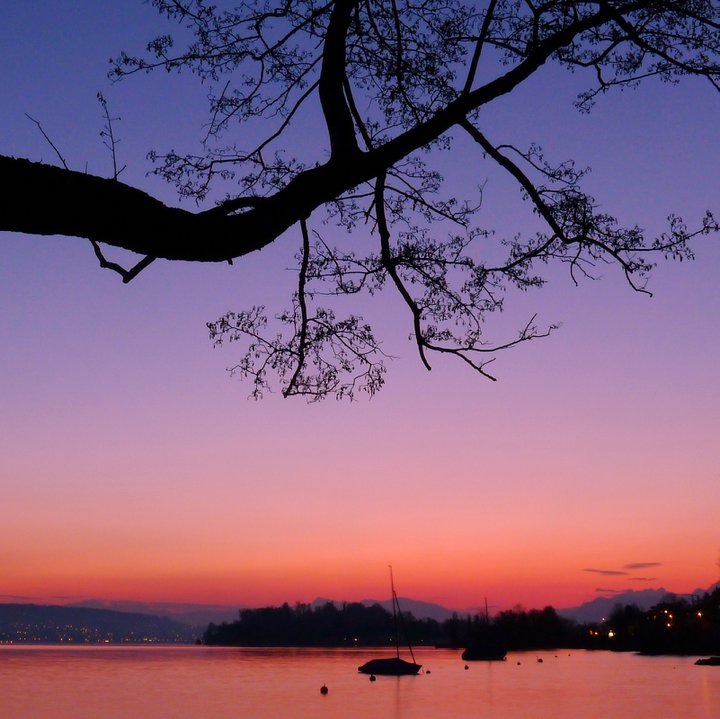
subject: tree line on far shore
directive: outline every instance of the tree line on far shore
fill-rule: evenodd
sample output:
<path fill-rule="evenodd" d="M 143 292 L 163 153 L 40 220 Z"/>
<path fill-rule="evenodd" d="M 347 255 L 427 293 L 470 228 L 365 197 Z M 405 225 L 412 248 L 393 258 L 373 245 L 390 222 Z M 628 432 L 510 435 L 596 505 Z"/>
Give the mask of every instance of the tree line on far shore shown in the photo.
<path fill-rule="evenodd" d="M 458 648 L 490 642 L 502 645 L 507 651 L 561 648 L 609 649 L 649 653 L 692 654 L 720 653 L 720 586 L 702 597 L 678 598 L 670 595 L 661 603 L 647 610 L 631 605 L 618 605 L 606 620 L 595 624 L 581 624 L 560 616 L 552 607 L 536 610 L 515 609 L 502 612 L 491 618 L 475 615 L 456 615 L 442 622 L 431 619 L 417 619 L 409 612 L 402 612 L 397 619 L 402 640 L 413 645 Z M 367 606 L 360 603 L 326 603 L 320 606 L 301 604 L 240 610 L 239 620 L 231 623 L 210 624 L 203 637 L 204 644 L 224 646 L 288 646 L 321 647 L 392 646 L 398 633 L 393 615 L 378 604 Z"/>

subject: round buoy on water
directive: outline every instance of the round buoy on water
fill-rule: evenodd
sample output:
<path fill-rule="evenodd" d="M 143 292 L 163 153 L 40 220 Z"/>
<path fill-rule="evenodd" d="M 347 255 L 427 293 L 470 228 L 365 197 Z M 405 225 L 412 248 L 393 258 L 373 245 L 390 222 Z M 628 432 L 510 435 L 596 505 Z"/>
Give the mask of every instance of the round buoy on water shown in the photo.
<path fill-rule="evenodd" d="M 324 684 L 323 684 L 320 689 L 320 693 L 323 695 L 329 694 L 328 693 L 328 687 Z"/>
<path fill-rule="evenodd" d="M 466 664 L 465 663 L 464 668 L 465 670 L 469 670 L 469 666 Z"/>
<path fill-rule="evenodd" d="M 369 678 L 369 681 L 373 682 L 376 681 L 376 676 L 372 674 L 371 674 Z"/>

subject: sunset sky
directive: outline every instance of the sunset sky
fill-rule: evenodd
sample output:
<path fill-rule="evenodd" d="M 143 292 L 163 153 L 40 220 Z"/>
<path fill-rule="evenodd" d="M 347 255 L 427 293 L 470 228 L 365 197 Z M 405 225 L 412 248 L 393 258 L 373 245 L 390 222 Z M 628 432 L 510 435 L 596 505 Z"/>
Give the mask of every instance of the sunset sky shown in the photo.
<path fill-rule="evenodd" d="M 393 563 L 399 593 L 463 610 L 487 600 L 496 608 L 574 605 L 616 591 L 662 587 L 680 593 L 708 587 L 720 578 L 720 372 L 720 236 L 700 239 L 695 263 L 662 263 L 651 277 L 652 298 L 631 291 L 615 267 L 602 268 L 603 280 L 574 286 L 565 270 L 551 271 L 552 285 L 514 300 L 498 325 L 508 337 L 536 311 L 543 322 L 563 324 L 551 337 L 501 355 L 493 365 L 494 384 L 453 361 L 435 360 L 428 374 L 408 340 L 410 319 L 394 296 L 378 295 L 361 308 L 373 319 L 392 361 L 384 390 L 370 401 L 305 403 L 302 399 L 247 400 L 251 388 L 224 371 L 237 360 L 232 347 L 213 349 L 205 324 L 227 311 L 262 303 L 279 310 L 286 305 L 299 233 L 293 230 L 273 247 L 228 267 L 156 262 L 129 285 L 99 267 L 88 241 L 1 233 L 0 248 L 0 601 L 64 602 L 90 598 L 253 605 L 312 600 L 318 596 L 349 600 L 388 596 L 386 564 Z M 117 123 L 124 180 L 172 204 L 175 191 L 147 173 L 150 149 L 194 149 L 202 135 L 205 89 L 181 75 L 138 76 L 114 85 L 107 80 L 108 58 L 122 50 L 139 51 L 153 34 L 167 29 L 152 8 L 139 2 L 96 1 L 30 3 L 10 0 L 0 7 L 0 153 L 56 163 L 56 155 L 26 114 L 39 121 L 72 168 L 109 176 L 112 163 L 99 135 L 103 122 L 95 93 L 104 92 Z M 720 212 L 720 95 L 699 81 L 673 86 L 656 83 L 602 98 L 592 113 L 583 116 L 571 105 L 583 79 L 546 68 L 541 82 L 487 111 L 496 141 L 539 142 L 555 161 L 571 157 L 594 168 L 587 185 L 607 211 L 658 234 L 672 211 L 694 224 L 708 208 Z M 479 221 L 506 236 L 534 226 L 504 179 L 491 177 L 477 159 L 446 170 L 458 183 L 487 181 Z"/>

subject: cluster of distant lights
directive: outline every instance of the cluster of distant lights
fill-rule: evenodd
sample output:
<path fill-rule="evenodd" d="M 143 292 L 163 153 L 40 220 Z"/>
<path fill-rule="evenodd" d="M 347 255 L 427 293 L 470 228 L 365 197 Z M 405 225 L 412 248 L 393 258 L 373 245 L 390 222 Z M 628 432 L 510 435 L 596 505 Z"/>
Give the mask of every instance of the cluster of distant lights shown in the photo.
<path fill-rule="evenodd" d="M 667 628 L 672 628 L 672 622 L 674 618 L 673 614 L 669 610 L 665 609 L 661 612 L 665 615 Z M 590 629 L 588 635 L 596 637 L 602 636 L 600 630 Z M 617 635 L 613 629 L 609 629 L 607 632 L 607 638 L 613 638 Z M 703 612 L 699 610 L 696 613 L 697 618 L 703 618 Z M 605 622 L 607 618 L 603 617 L 600 622 Z M 653 619 L 657 619 L 658 615 L 653 615 Z"/>
<path fill-rule="evenodd" d="M 589 631 L 589 635 L 592 636 L 597 637 L 601 635 L 601 632 L 597 630 L 591 629 Z M 608 638 L 612 638 L 616 636 L 616 634 L 614 630 L 610 629 L 607 633 Z"/>
<path fill-rule="evenodd" d="M 131 631 L 131 637 L 125 636 L 115 639 L 112 632 L 103 632 L 83 626 L 68 624 L 62 626 L 46 627 L 39 625 L 32 625 L 35 630 L 55 630 L 58 634 L 57 639 L 50 641 L 54 643 L 83 644 L 130 644 L 153 643 L 167 643 L 167 639 L 151 636 L 136 637 Z M 43 643 L 48 640 L 38 636 L 31 636 L 30 630 L 17 628 L 15 632 L 15 639 L 0 639 L 0 645 Z M 83 638 L 78 638 L 70 634 L 60 633 L 64 631 L 79 631 Z"/>
<path fill-rule="evenodd" d="M 672 628 L 672 622 L 674 618 L 673 614 L 669 610 L 665 609 L 661 611 L 665 616 L 667 621 L 666 622 L 666 628 Z M 699 618 L 703 617 L 702 611 L 698 610 L 695 615 Z M 657 619 L 657 616 L 653 616 L 653 619 Z"/>

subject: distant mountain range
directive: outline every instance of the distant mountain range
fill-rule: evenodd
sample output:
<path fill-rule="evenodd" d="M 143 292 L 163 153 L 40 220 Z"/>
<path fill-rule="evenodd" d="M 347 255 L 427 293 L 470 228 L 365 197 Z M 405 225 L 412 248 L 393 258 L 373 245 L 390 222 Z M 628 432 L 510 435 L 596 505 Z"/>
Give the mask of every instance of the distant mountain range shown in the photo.
<path fill-rule="evenodd" d="M 663 587 L 658 589 L 630 590 L 606 596 L 601 596 L 575 607 L 558 609 L 558 614 L 581 623 L 593 623 L 598 622 L 609 616 L 617 605 L 635 605 L 641 609 L 646 610 L 659 603 L 671 593 Z"/>
<path fill-rule="evenodd" d="M 88 600 L 65 606 L 48 606 L 32 604 L 0 604 L 0 641 L 53 641 L 133 642 L 137 641 L 190 642 L 202 634 L 210 623 L 220 624 L 238 619 L 240 607 L 179 603 L 161 603 L 97 600 Z M 575 607 L 557 609 L 557 614 L 581 623 L 595 623 L 610 615 L 616 605 L 636 605 L 643 611 L 671 596 L 689 596 L 675 595 L 663 588 L 634 590 L 596 598 Z M 473 612 L 454 610 L 434 603 L 402 597 L 399 600 L 401 609 L 412 614 L 416 619 L 432 619 L 441 623 L 457 614 L 463 616 Z M 392 612 L 392 600 L 365 599 L 360 602 L 367 606 L 377 604 Z M 338 606 L 343 603 L 319 597 L 311 603 L 314 608 L 330 602 Z M 719 583 L 708 589 L 697 589 L 692 594 L 701 596 L 717 587 Z"/>
<path fill-rule="evenodd" d="M 238 618 L 240 607 L 175 603 L 154 603 L 89 600 L 72 606 L 99 608 L 125 612 L 136 612 L 165 617 L 192 627 L 205 627 L 210 623 L 232 622 Z M 654 589 L 630 590 L 607 596 L 601 596 L 577 606 L 557 609 L 558 614 L 582 623 L 598 622 L 609 615 L 616 605 L 635 605 L 644 610 L 660 602 L 667 596 L 674 594 L 663 587 Z M 466 610 L 455 610 L 438 604 L 401 596 L 399 600 L 401 609 L 410 613 L 418 619 L 432 619 L 441 622 L 451 618 L 453 614 L 466 615 L 473 612 Z M 388 611 L 392 612 L 392 602 L 390 598 L 383 600 L 367 598 L 359 602 L 365 605 L 379 604 Z M 330 602 L 339 606 L 342 602 L 322 597 L 318 597 L 310 603 L 314 607 Z M 697 589 L 691 594 L 702 595 L 707 591 L 712 591 L 719 583 L 707 589 Z"/>
<path fill-rule="evenodd" d="M 206 628 L 209 623 L 233 622 L 239 618 L 239 611 L 244 607 L 219 605 L 209 605 L 182 603 L 157 603 L 130 601 L 120 601 L 92 599 L 68 605 L 75 607 L 111 610 L 119 612 L 126 612 L 148 614 L 167 618 L 194 627 Z M 412 613 L 416 618 L 430 618 L 440 622 L 452 617 L 454 610 L 432 603 L 401 597 L 399 601 L 402 610 Z M 359 602 L 367 606 L 379 604 L 390 612 L 392 611 L 392 600 L 363 599 Z M 329 602 L 339 606 L 343 602 L 319 597 L 310 604 L 314 607 L 320 606 Z"/>
<path fill-rule="evenodd" d="M 556 609 L 559 615 L 572 619 L 580 623 L 591 623 L 598 622 L 609 615 L 616 605 L 636 605 L 641 609 L 645 610 L 659 603 L 669 596 L 689 596 L 675 594 L 664 588 L 657 589 L 631 590 L 607 596 L 598 597 L 575 607 Z M 419 619 L 429 618 L 441 622 L 451 618 L 455 614 L 462 616 L 474 612 L 455 610 L 440 605 L 402 597 L 399 599 L 401 610 L 409 612 Z M 364 599 L 361 603 L 366 605 L 379 604 L 389 611 L 393 611 L 391 599 L 384 600 Z M 719 583 L 707 589 L 697 589 L 691 594 L 701 596 L 706 592 L 712 591 Z M 319 598 L 313 602 L 313 607 L 331 600 Z"/>
<path fill-rule="evenodd" d="M 119 601 L 92 599 L 68 605 L 73 607 L 86 608 L 105 609 L 120 612 L 140 613 L 164 617 L 191 627 L 200 627 L 204 630 L 209 623 L 231 622 L 238 619 L 239 607 L 233 606 L 206 604 L 178 603 L 166 602 L 159 603 L 132 601 Z"/>
<path fill-rule="evenodd" d="M 441 622 L 451 618 L 457 612 L 441 605 L 400 596 L 398 600 L 402 611 L 411 613 L 416 619 L 424 619 L 428 618 Z M 392 614 L 392 599 L 385 600 L 367 599 L 360 600 L 360 603 L 366 606 L 371 606 L 377 603 Z M 312 603 L 313 608 L 325 604 L 329 602 L 338 605 L 342 603 L 336 601 L 324 598 L 316 598 Z"/>
<path fill-rule="evenodd" d="M 556 610 L 560 615 L 574 620 L 580 623 L 589 623 L 598 622 L 607 617 L 617 605 L 635 605 L 641 609 L 646 610 L 662 601 L 669 596 L 673 597 L 702 596 L 720 586 L 720 581 L 707 589 L 697 589 L 689 594 L 676 594 L 663 588 L 639 590 L 630 590 L 606 596 L 598 597 L 575 607 Z"/>

